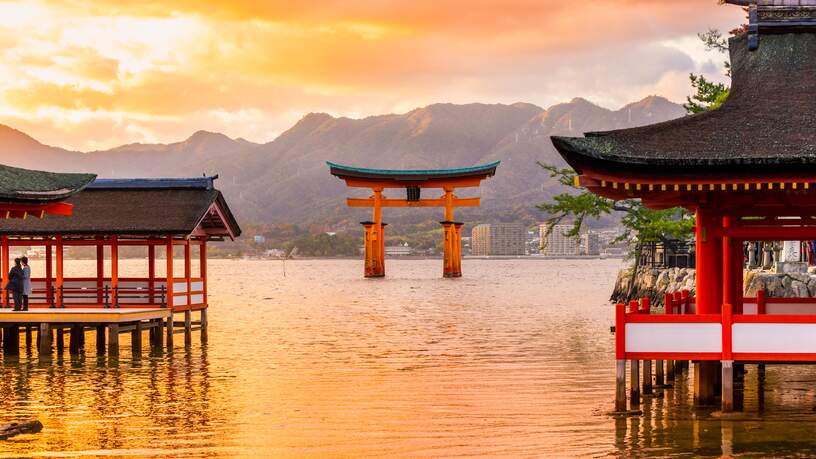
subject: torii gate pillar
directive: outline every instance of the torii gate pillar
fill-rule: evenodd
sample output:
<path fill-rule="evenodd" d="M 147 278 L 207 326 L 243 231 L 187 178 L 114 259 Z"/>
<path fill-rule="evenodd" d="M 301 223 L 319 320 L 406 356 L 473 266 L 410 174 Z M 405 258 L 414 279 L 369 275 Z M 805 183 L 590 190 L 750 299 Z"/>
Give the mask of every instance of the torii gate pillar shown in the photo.
<path fill-rule="evenodd" d="M 384 246 L 384 229 L 387 224 L 383 223 L 378 224 L 374 222 L 366 221 L 368 222 L 361 222 L 364 228 L 365 234 L 364 245 L 365 259 L 364 276 L 368 278 L 385 277 Z"/>
<path fill-rule="evenodd" d="M 451 221 L 442 221 L 444 239 L 443 246 L 443 277 L 449 278 L 462 277 L 461 260 L 461 228 L 464 223 Z"/>

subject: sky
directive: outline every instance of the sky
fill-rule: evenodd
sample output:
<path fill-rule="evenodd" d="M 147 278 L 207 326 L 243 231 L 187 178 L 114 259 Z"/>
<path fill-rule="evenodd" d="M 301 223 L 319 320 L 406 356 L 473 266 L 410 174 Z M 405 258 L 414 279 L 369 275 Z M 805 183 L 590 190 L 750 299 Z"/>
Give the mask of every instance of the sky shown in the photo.
<path fill-rule="evenodd" d="M 0 122 L 27 133 L 44 143 L 87 152 L 133 142 L 170 142 L 182 140 L 198 130 L 216 131 L 257 142 L 269 142 L 309 112 L 326 112 L 336 116 L 361 117 L 384 113 L 401 113 L 436 102 L 533 103 L 544 108 L 579 96 L 613 109 L 650 95 L 661 95 L 680 103 L 691 91 L 687 77 L 691 71 L 721 80 L 725 55 L 706 51 L 695 34 L 711 28 L 730 30 L 745 20 L 740 8 L 718 5 L 717 0 L 322 0 L 206 0 L 58 0 L 0 1 Z"/>

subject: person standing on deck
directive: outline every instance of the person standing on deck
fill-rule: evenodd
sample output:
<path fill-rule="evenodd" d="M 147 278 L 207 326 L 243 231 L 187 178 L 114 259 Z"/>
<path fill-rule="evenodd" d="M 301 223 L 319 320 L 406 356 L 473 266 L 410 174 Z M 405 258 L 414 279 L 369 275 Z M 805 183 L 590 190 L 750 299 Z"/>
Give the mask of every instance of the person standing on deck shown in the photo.
<path fill-rule="evenodd" d="M 15 258 L 14 262 L 15 264 L 11 269 L 8 275 L 8 281 L 5 288 L 12 293 L 14 307 L 14 311 L 21 311 L 22 305 L 23 281 L 23 272 L 20 258 Z"/>
<path fill-rule="evenodd" d="M 31 274 L 31 269 L 28 263 L 28 259 L 25 255 L 21 259 L 22 264 L 23 278 L 23 296 L 22 311 L 28 311 L 29 307 L 29 297 L 32 293 Z"/>

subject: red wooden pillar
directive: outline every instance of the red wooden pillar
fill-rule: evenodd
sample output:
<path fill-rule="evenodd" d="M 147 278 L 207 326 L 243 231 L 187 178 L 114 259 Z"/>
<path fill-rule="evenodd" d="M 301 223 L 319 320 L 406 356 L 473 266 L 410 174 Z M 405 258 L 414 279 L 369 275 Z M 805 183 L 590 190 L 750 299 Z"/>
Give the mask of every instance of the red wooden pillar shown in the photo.
<path fill-rule="evenodd" d="M 1 245 L 2 243 L 2 286 L 1 286 L 3 294 L 2 297 L 2 304 L 4 308 L 9 306 L 8 303 L 9 299 L 8 296 L 8 292 L 4 289 L 8 282 L 8 274 L 10 270 L 10 256 L 8 236 L 2 236 Z"/>
<path fill-rule="evenodd" d="M 166 270 L 166 303 L 170 313 L 166 323 L 166 342 L 167 349 L 170 353 L 173 348 L 173 338 L 174 332 L 173 309 L 174 305 L 173 296 L 173 242 L 172 236 L 166 236 L 166 261 L 167 265 Z"/>
<path fill-rule="evenodd" d="M 53 276 L 53 248 L 50 240 L 47 239 L 45 249 L 45 273 L 46 301 L 47 305 L 52 308 L 54 307 L 54 300 L 53 289 L 54 285 Z"/>
<path fill-rule="evenodd" d="M 726 235 L 722 240 L 723 273 L 722 280 L 723 296 L 721 304 L 727 304 L 734 305 L 735 295 L 734 289 L 735 285 L 734 277 L 736 273 L 734 271 L 735 264 L 732 258 L 734 254 L 733 245 L 733 239 Z M 731 217 L 726 215 L 722 219 L 722 227 L 727 231 L 731 226 Z"/>
<path fill-rule="evenodd" d="M 172 312 L 173 306 L 173 266 L 173 241 L 172 236 L 166 236 L 166 300 L 167 306 Z"/>
<path fill-rule="evenodd" d="M 118 308 L 119 306 L 119 294 L 118 290 L 119 286 L 119 278 L 118 274 L 119 262 L 118 264 L 119 258 L 118 236 L 111 236 L 111 281 L 112 301 L 113 307 Z"/>
<path fill-rule="evenodd" d="M 732 258 L 734 274 L 733 278 L 734 288 L 734 300 L 732 304 L 732 309 L 734 314 L 743 314 L 744 292 L 744 241 L 740 239 L 732 239 Z"/>
<path fill-rule="evenodd" d="M 104 241 L 99 237 L 96 241 L 96 275 L 97 297 L 97 304 L 102 305 L 104 301 L 103 293 L 104 287 Z"/>
<path fill-rule="evenodd" d="M 204 308 L 208 307 L 207 286 L 207 241 L 205 237 L 200 240 L 200 276 L 202 280 L 202 293 Z"/>
<path fill-rule="evenodd" d="M 720 225 L 721 220 L 718 219 L 715 211 L 707 208 L 698 208 L 696 216 L 696 310 L 697 314 L 717 314 L 721 313 L 722 298 L 723 252 L 721 239 L 714 236 L 714 229 Z"/>
<path fill-rule="evenodd" d="M 186 286 L 186 296 L 187 300 L 186 304 L 191 306 L 191 289 L 192 285 L 191 276 L 191 242 L 189 238 L 185 240 L 184 247 L 184 271 Z"/>
<path fill-rule="evenodd" d="M 61 235 L 57 235 L 55 239 L 56 257 L 56 276 L 55 285 L 57 301 L 57 307 L 64 307 L 63 295 L 64 283 L 64 250 L 63 239 Z"/>
<path fill-rule="evenodd" d="M 716 210 L 705 207 L 697 208 L 696 222 L 696 314 L 721 314 L 723 301 L 723 275 L 724 267 L 732 264 L 723 264 L 723 239 L 714 236 L 714 230 L 722 225 L 722 215 L 718 214 Z M 694 366 L 694 395 L 695 403 L 701 405 L 709 405 L 714 404 L 717 381 L 721 371 L 720 361 L 697 361 Z"/>
<path fill-rule="evenodd" d="M 154 304 L 155 300 L 155 245 L 148 241 L 148 288 L 149 302 Z"/>

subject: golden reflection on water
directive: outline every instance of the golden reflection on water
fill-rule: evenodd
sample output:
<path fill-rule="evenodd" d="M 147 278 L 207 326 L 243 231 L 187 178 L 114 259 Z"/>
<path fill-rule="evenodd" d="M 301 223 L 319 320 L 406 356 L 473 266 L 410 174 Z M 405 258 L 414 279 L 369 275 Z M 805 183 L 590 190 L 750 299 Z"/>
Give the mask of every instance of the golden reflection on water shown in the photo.
<path fill-rule="evenodd" d="M 606 301 L 620 261 L 609 260 L 464 260 L 465 278 L 441 280 L 441 261 L 388 260 L 388 279 L 364 280 L 360 261 L 287 261 L 285 278 L 280 261 L 211 261 L 210 345 L 185 351 L 178 343 L 173 355 L 150 355 L 146 346 L 141 360 L 131 360 L 126 336 L 118 361 L 95 357 L 91 336 L 86 355 L 41 362 L 35 354 L 3 359 L 0 377 L 0 422 L 33 417 L 44 423 L 44 432 L 0 442 L 0 456 L 50 455 L 55 456 L 105 455 L 207 457 L 401 457 L 500 456 L 511 457 L 641 455 L 714 456 L 814 453 L 816 377 L 810 366 L 768 367 L 763 391 L 758 390 L 756 366 L 748 366 L 744 389 L 745 416 L 720 420 L 711 409 L 691 409 L 691 378 L 683 378 L 661 396 L 645 399 L 642 416 L 619 419 L 607 416 L 614 396 L 613 338 L 609 331 L 614 312 Z M 143 262 L 127 260 L 121 275 L 140 275 Z M 74 272 L 93 267 L 75 262 Z"/>

